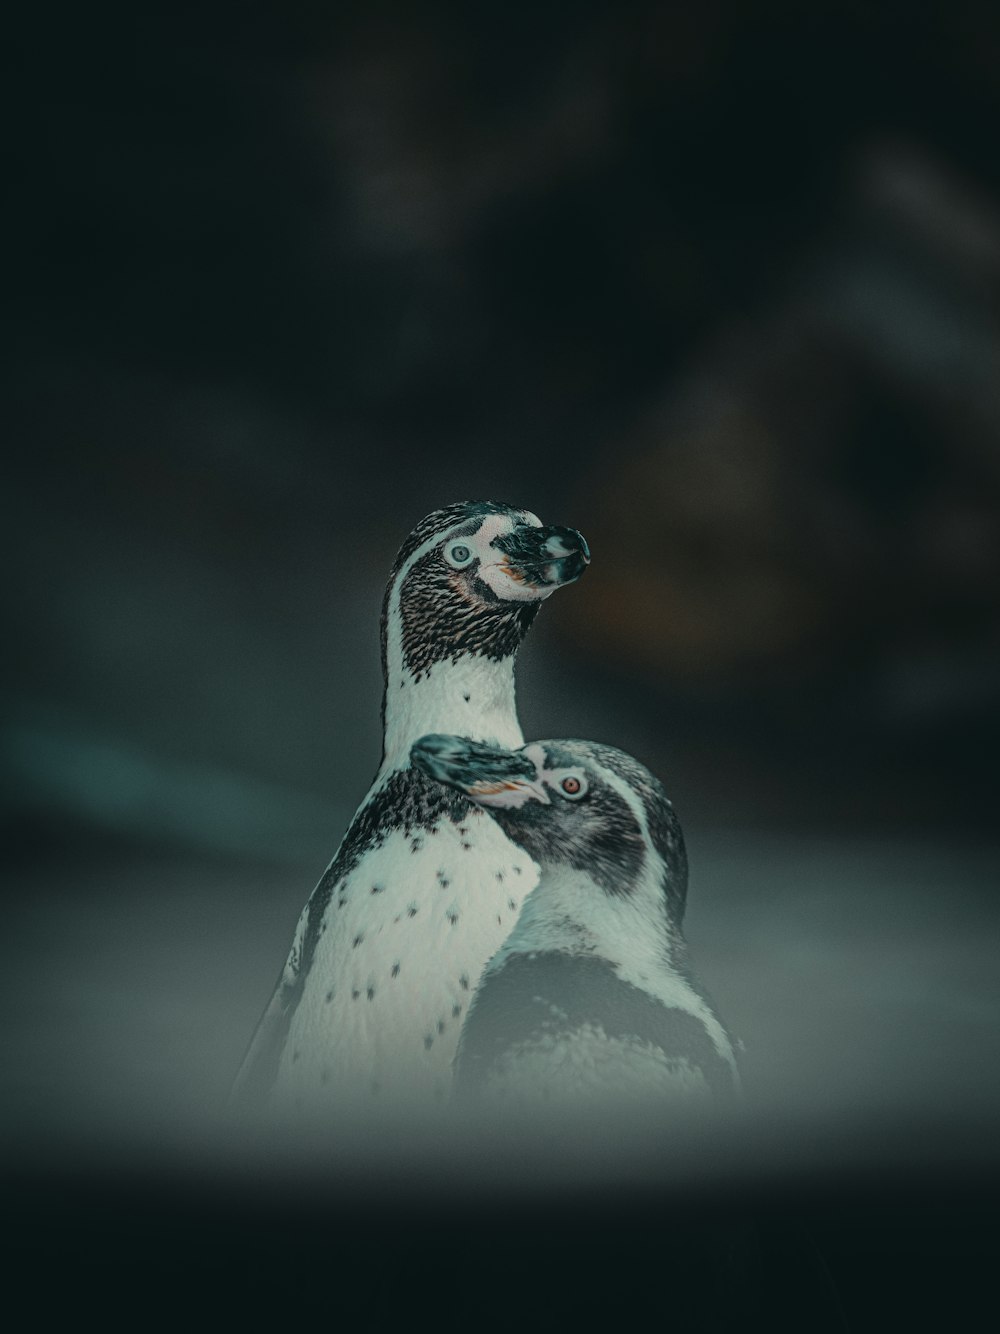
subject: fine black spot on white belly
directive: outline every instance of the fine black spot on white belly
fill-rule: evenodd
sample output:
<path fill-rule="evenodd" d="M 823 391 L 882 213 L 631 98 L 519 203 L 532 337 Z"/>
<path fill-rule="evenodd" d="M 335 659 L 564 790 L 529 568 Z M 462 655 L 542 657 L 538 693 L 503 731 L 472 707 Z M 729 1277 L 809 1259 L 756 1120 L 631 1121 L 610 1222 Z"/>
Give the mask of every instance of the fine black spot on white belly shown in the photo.
<path fill-rule="evenodd" d="M 308 907 L 299 937 L 301 964 L 284 992 L 290 1004 L 277 1038 L 288 1046 L 275 1048 L 274 1102 L 289 1107 L 299 1093 L 319 1098 L 322 1069 L 331 1070 L 330 1086 L 322 1095 L 333 1106 L 340 1097 L 365 1090 L 372 1075 L 380 1078 L 385 1096 L 390 1088 L 429 1094 L 438 1074 L 446 1093 L 450 1088 L 453 1056 L 473 988 L 487 959 L 502 941 L 523 895 L 511 895 L 503 881 L 512 879 L 515 850 L 492 820 L 478 812 L 429 808 L 427 825 L 373 830 L 375 841 L 354 873 L 360 880 L 324 881 Z M 292 1073 L 291 1047 L 302 1047 Z M 448 902 L 440 903 L 437 887 L 448 890 Z M 319 914 L 324 901 L 332 931 Z M 433 830 L 437 839 L 432 850 L 426 841 Z"/>
<path fill-rule="evenodd" d="M 338 907 L 344 907 L 348 899 L 349 875 L 369 851 L 382 845 L 393 832 L 400 829 L 414 840 L 446 819 L 457 823 L 468 815 L 471 805 L 466 798 L 409 768 L 392 774 L 385 784 L 357 814 L 334 859 L 316 888 L 308 906 L 299 976 L 303 981 L 310 968 L 328 904 L 335 891 Z M 290 998 L 290 1014 L 296 1008 L 300 988 Z"/>

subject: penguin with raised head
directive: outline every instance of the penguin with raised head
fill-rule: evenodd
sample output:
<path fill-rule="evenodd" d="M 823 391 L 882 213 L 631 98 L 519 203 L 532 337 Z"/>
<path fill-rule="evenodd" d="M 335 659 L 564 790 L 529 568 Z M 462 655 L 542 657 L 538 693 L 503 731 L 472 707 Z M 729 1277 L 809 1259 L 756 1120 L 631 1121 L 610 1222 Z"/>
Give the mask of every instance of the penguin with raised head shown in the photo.
<path fill-rule="evenodd" d="M 467 797 L 410 768 L 410 747 L 423 734 L 448 729 L 500 746 L 516 747 L 524 743 L 515 708 L 514 664 L 517 650 L 545 597 L 580 576 L 590 560 L 586 541 L 571 528 L 546 526 L 530 511 L 491 502 L 464 502 L 436 511 L 418 523 L 397 554 L 385 593 L 381 623 L 384 740 L 381 765 L 342 842 L 300 916 L 287 961 L 233 1087 L 237 1104 L 263 1106 L 273 1114 L 326 1116 L 333 1109 L 368 1111 L 379 1104 L 400 1112 L 446 1097 L 460 1025 L 481 970 L 506 937 L 535 878 L 531 860 Z"/>
<path fill-rule="evenodd" d="M 456 1060 L 456 1095 L 484 1095 L 512 1107 L 584 1112 L 670 1100 L 690 1108 L 721 1107 L 732 1102 L 740 1089 L 733 1041 L 691 969 L 682 927 L 687 887 L 687 858 L 680 824 L 660 782 L 634 758 L 610 746 L 572 740 L 536 742 L 518 749 L 487 746 L 458 736 L 423 737 L 412 749 L 413 766 L 488 811 L 507 837 L 537 863 L 541 874 L 509 936 L 487 966 L 465 1020 Z"/>

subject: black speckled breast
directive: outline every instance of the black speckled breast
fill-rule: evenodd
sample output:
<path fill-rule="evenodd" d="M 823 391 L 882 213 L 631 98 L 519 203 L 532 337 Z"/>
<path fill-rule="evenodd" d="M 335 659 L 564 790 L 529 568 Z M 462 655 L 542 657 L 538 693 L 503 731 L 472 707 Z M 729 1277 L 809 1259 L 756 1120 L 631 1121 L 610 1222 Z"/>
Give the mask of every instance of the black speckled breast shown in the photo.
<path fill-rule="evenodd" d="M 266 1026 L 266 1039 L 259 1049 L 245 1087 L 245 1097 L 252 1102 L 264 1096 L 277 1075 L 288 1032 L 309 975 L 326 910 L 337 887 L 371 850 L 378 847 L 397 829 L 409 834 L 429 830 L 443 820 L 461 821 L 473 807 L 464 796 L 429 779 L 413 769 L 396 771 L 355 817 L 335 857 L 314 890 L 308 904 L 306 926 L 294 981 L 282 981 L 262 1024 Z"/>

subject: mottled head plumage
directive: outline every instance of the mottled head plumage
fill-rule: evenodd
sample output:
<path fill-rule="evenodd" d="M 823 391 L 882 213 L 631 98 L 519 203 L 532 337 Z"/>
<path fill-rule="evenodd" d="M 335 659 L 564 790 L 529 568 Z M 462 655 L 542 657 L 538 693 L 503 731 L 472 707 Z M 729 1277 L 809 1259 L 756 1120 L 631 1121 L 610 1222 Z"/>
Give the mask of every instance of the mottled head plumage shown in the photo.
<path fill-rule="evenodd" d="M 526 516 L 528 512 L 505 504 L 488 501 L 473 502 L 465 501 L 446 506 L 432 512 L 420 520 L 402 544 L 394 560 L 388 582 L 390 588 L 403 565 L 424 543 L 437 536 L 443 537 L 459 526 L 475 520 L 481 520 L 491 514 L 505 514 Z"/>
<path fill-rule="evenodd" d="M 629 896 L 643 879 L 654 858 L 670 918 L 679 925 L 683 916 L 687 886 L 687 861 L 680 824 L 660 782 L 637 760 L 614 747 L 574 740 L 534 742 L 517 750 L 507 750 L 451 736 L 428 736 L 417 742 L 410 755 L 415 768 L 466 794 L 470 800 L 489 810 L 511 839 L 526 850 L 543 868 L 562 864 L 584 873 L 610 896 Z"/>
<path fill-rule="evenodd" d="M 544 599 L 557 588 L 578 578 L 589 562 L 589 551 L 583 537 L 573 529 L 545 525 L 529 510 L 489 501 L 452 504 L 425 517 L 407 537 L 394 561 L 384 599 L 381 628 L 383 664 L 387 689 L 392 660 L 402 673 L 418 682 L 439 662 L 457 661 L 468 654 L 494 660 L 512 658 Z"/>

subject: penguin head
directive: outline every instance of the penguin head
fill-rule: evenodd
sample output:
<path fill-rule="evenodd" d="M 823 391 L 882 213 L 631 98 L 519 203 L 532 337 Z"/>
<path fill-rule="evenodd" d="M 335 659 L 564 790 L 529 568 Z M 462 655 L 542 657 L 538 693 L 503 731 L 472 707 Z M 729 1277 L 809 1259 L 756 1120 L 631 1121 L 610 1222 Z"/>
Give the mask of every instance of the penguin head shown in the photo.
<path fill-rule="evenodd" d="M 610 898 L 639 896 L 650 893 L 666 901 L 669 918 L 679 925 L 683 915 L 687 884 L 687 861 L 680 825 L 660 782 L 634 758 L 610 746 L 572 740 L 533 742 L 517 750 L 506 750 L 454 736 L 424 736 L 411 749 L 411 763 L 421 772 L 464 793 L 471 801 L 489 811 L 510 838 L 538 863 L 544 876 L 564 867 L 586 875 Z"/>
<path fill-rule="evenodd" d="M 398 629 L 403 667 L 419 679 L 436 661 L 455 661 L 470 652 L 494 659 L 513 655 L 543 600 L 560 587 L 579 578 L 589 563 L 590 553 L 582 534 L 571 528 L 545 525 L 530 511 L 492 502 L 463 502 L 431 513 L 417 525 L 398 553 L 389 579 L 383 612 L 383 648 L 391 626 Z"/>

